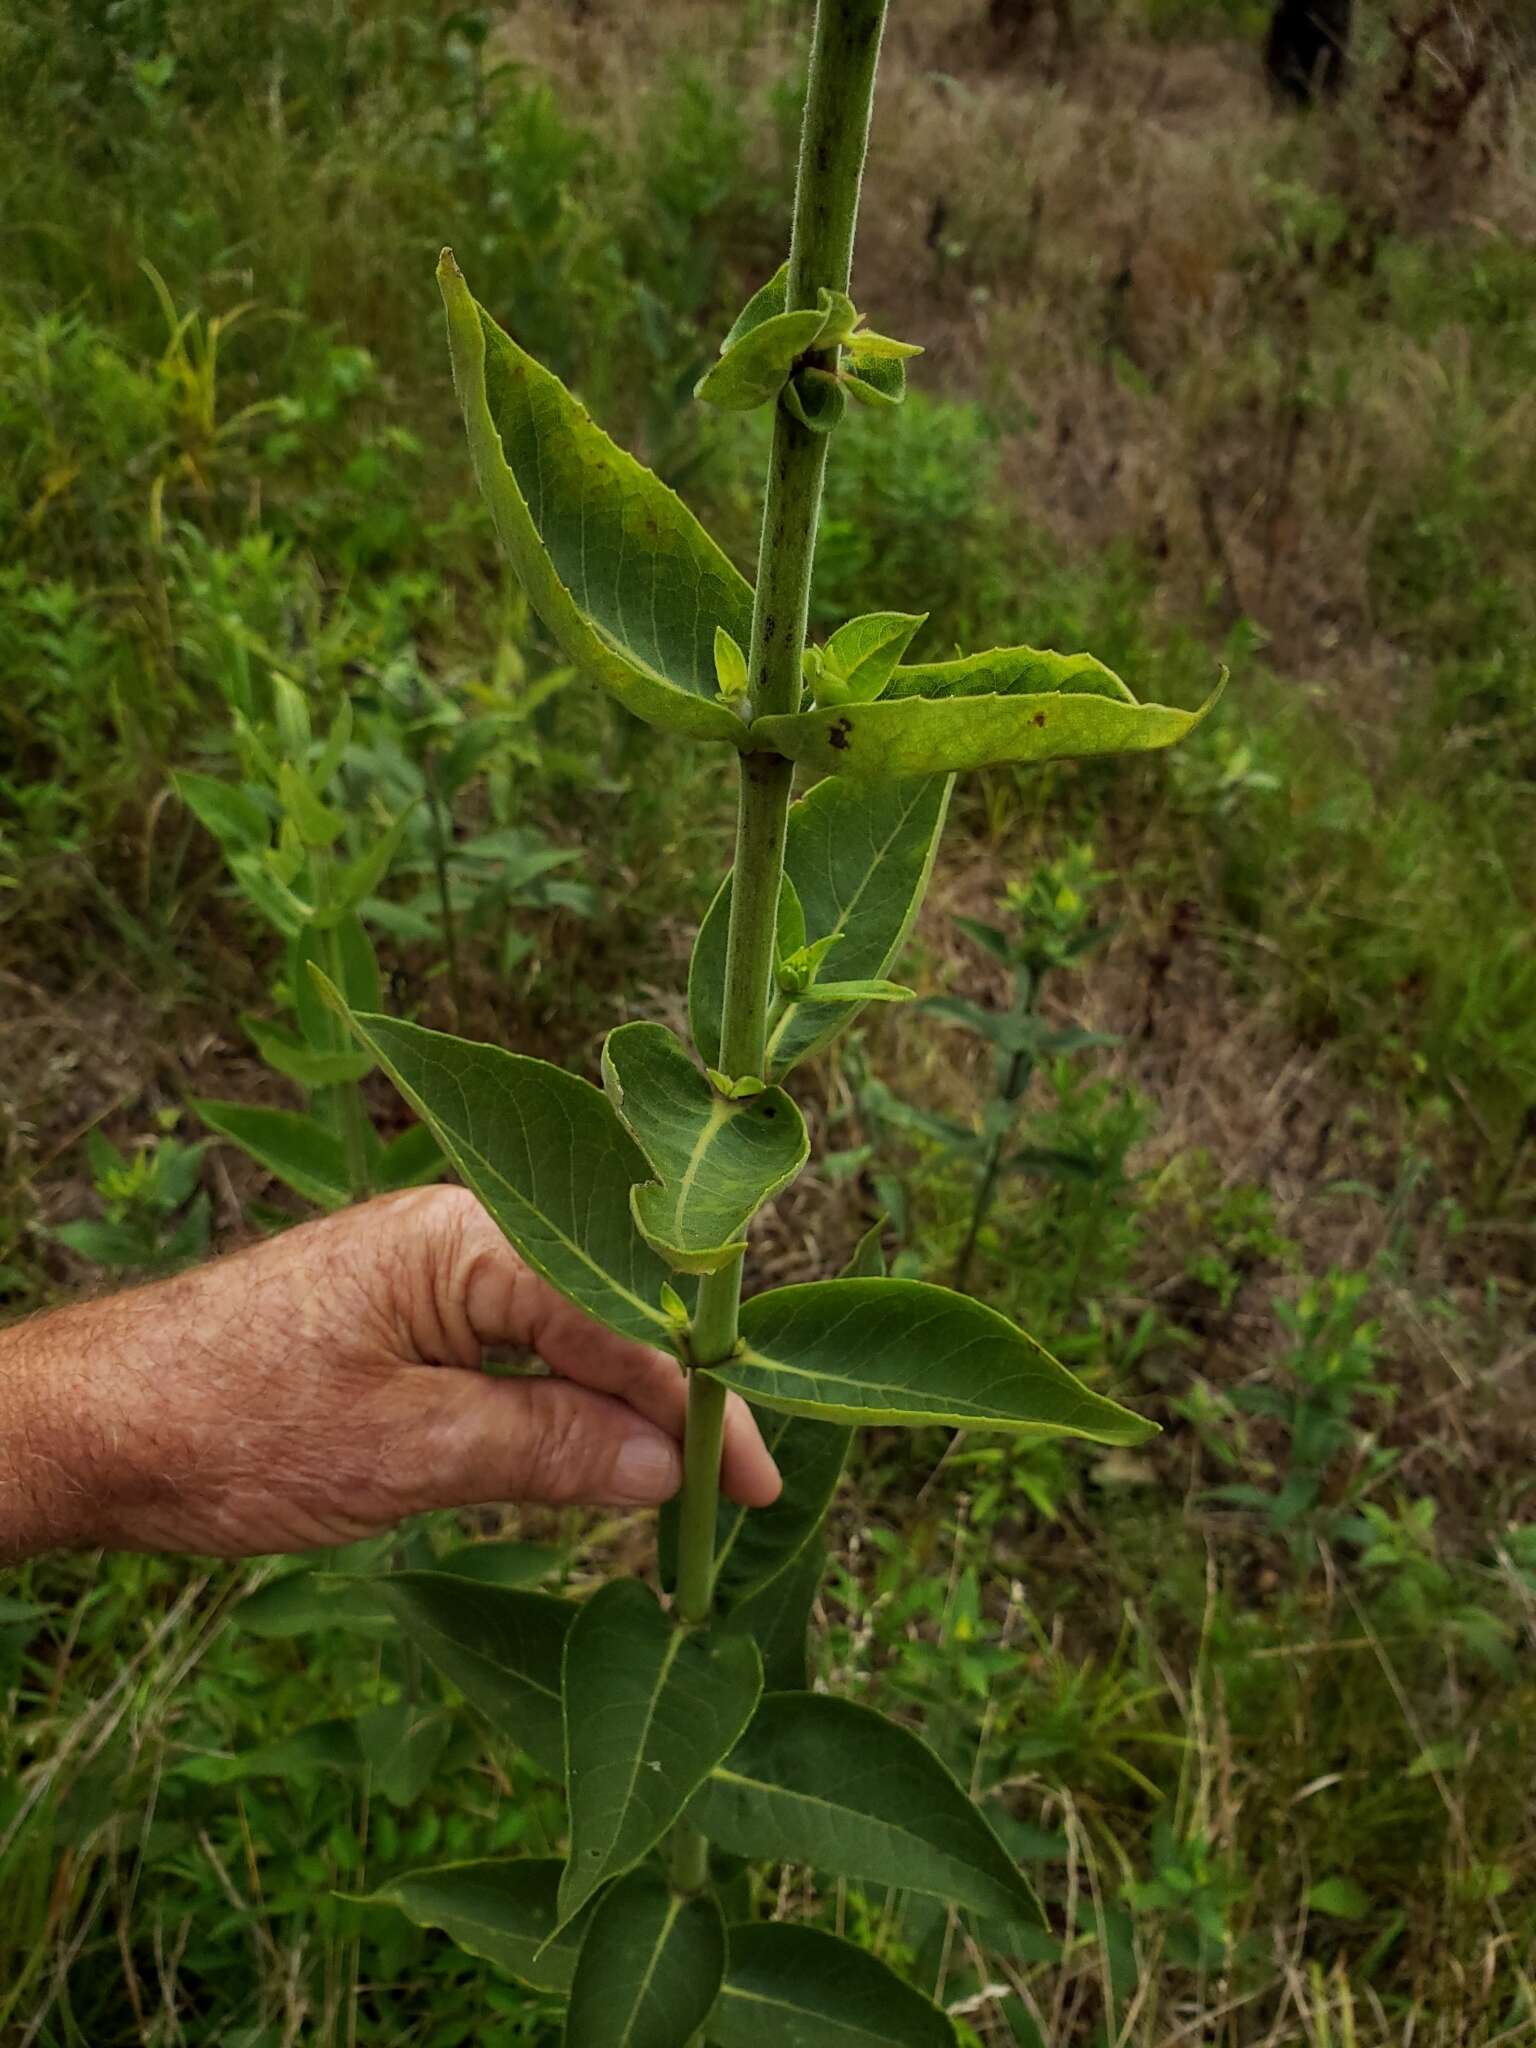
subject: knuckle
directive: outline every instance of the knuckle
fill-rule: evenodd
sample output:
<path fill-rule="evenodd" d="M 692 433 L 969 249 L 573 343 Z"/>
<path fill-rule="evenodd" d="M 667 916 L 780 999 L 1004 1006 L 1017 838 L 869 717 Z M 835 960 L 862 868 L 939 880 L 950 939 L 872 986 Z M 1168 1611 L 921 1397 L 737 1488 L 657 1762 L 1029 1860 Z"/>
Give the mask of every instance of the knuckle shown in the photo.
<path fill-rule="evenodd" d="M 556 1504 L 565 1504 L 589 1494 L 607 1475 L 609 1460 L 589 1401 L 579 1400 L 557 1382 L 537 1380 L 530 1383 L 530 1426 L 526 1470 L 527 1492 Z"/>

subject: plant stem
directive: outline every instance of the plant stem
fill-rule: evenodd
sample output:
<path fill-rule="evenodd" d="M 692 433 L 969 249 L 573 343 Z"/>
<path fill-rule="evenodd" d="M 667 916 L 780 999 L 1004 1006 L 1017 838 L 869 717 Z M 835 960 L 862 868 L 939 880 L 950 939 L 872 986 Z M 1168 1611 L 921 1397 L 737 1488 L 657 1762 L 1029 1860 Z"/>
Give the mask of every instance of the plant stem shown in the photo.
<path fill-rule="evenodd" d="M 359 1084 L 355 1080 L 333 1084 L 332 1097 L 342 1140 L 349 1191 L 352 1201 L 361 1201 L 373 1193 L 369 1160 L 367 1117 Z M 337 989 L 346 991 L 347 983 L 340 925 L 332 925 L 325 934 L 325 969 Z M 311 871 L 314 900 L 321 904 L 329 899 L 325 884 L 331 856 L 320 850 L 312 855 Z M 333 1019 L 336 1050 L 347 1049 L 348 1035 L 345 1027 Z"/>
<path fill-rule="evenodd" d="M 433 838 L 433 860 L 455 1029 L 464 1006 L 456 921 L 448 867 L 449 831 L 438 776 L 434 750 L 429 746 L 423 758 L 423 778 L 431 819 Z"/>
<path fill-rule="evenodd" d="M 692 1625 L 704 1621 L 709 1613 L 715 1537 L 716 1490 L 724 1425 L 726 1390 L 717 1382 L 698 1376 L 691 1382 L 685 1464 L 685 1477 L 679 1517 L 676 1609 L 682 1621 Z"/>
<path fill-rule="evenodd" d="M 999 1131 L 994 1137 L 975 1188 L 966 1237 L 952 1276 L 951 1285 L 956 1292 L 965 1292 L 981 1228 L 989 1211 L 1000 1169 L 1004 1146 L 1011 1131 L 1011 1124 L 1007 1129 Z M 1017 1100 L 1025 1057 L 1023 1053 L 1014 1054 L 1002 1092 L 1002 1098 L 1011 1104 Z"/>
<path fill-rule="evenodd" d="M 846 292 L 886 0 L 818 0 L 802 136 L 788 274 L 788 307 L 815 306 L 819 288 Z M 778 405 L 765 498 L 749 659 L 752 715 L 798 710 L 810 588 L 828 437 L 808 430 Z M 722 1020 L 721 1069 L 732 1078 L 761 1076 L 775 961 L 775 933 L 794 765 L 776 754 L 750 751 L 742 759 Z M 694 1372 L 690 1386 L 680 1518 L 677 1611 L 680 1621 L 697 1626 L 710 1613 L 725 1392 L 717 1383 Z M 728 1358 L 736 1344 L 742 1263 L 738 1258 L 721 1272 L 701 1278 L 690 1334 L 691 1362 L 706 1367 Z M 685 1819 L 673 1833 L 672 1882 L 683 1890 L 699 1890 L 708 1879 L 708 1841 Z M 818 358 L 821 367 L 836 369 L 836 348 Z"/>

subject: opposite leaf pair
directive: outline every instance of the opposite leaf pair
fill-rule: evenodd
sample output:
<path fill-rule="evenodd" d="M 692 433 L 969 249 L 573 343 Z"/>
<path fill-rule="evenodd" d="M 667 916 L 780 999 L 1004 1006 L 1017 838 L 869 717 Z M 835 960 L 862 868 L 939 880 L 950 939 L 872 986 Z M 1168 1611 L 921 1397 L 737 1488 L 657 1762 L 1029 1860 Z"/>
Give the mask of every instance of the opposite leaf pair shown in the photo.
<path fill-rule="evenodd" d="M 667 1166 L 663 1180 L 603 1091 L 546 1063 L 380 1016 L 349 1013 L 339 993 L 325 983 L 327 998 L 349 1017 L 353 1030 L 435 1134 L 445 1153 L 526 1260 L 577 1305 L 622 1334 L 676 1351 L 678 1327 L 662 1295 L 685 1268 L 670 1263 L 639 1227 L 637 1212 L 655 1217 L 676 1234 L 681 1216 L 703 1237 L 713 1236 L 744 1185 L 706 1167 L 696 1207 L 686 1177 L 668 1179 L 685 1148 L 680 1131 L 728 1136 L 720 1154 L 778 1174 L 785 1163 L 748 1131 L 756 1099 L 719 1104 L 707 1129 L 691 1086 L 683 1124 L 668 1126 L 665 1146 L 654 1135 L 667 1120 L 666 1104 L 632 1110 Z M 711 1376 L 764 1408 L 834 1422 L 914 1426 L 978 1424 L 1031 1436 L 1079 1435 L 1110 1444 L 1141 1441 L 1154 1426 L 1087 1388 L 1026 1334 L 979 1302 L 918 1281 L 840 1279 L 770 1290 L 743 1303 L 736 1353 L 711 1368 Z M 645 1058 L 668 1034 L 644 1025 L 619 1030 L 643 1035 L 632 1042 Z M 687 1252 L 688 1257 L 733 1257 L 729 1244 Z M 733 1117 L 745 1126 L 740 1147 L 730 1138 Z M 669 1048 L 664 1068 L 677 1071 Z"/>
<path fill-rule="evenodd" d="M 750 410 L 779 398 L 794 417 L 813 431 L 828 432 L 841 418 L 848 397 L 867 405 L 896 405 L 905 398 L 904 359 L 921 353 L 921 347 L 867 331 L 848 294 L 820 289 L 814 309 L 787 310 L 788 268 L 787 262 L 749 300 L 721 343 L 720 359 L 697 383 L 694 396 L 728 410 Z M 837 369 L 801 360 L 817 353 L 842 350 L 842 360 Z"/>
<path fill-rule="evenodd" d="M 813 2045 L 867 2037 L 913 2048 L 953 2040 L 943 2016 L 874 1961 L 819 1937 L 739 1923 L 751 1901 L 728 1881 L 688 1897 L 673 1892 L 651 1859 L 668 1830 L 686 1815 L 733 1855 L 793 1863 L 942 1900 L 998 1923 L 1038 1923 L 1035 1900 L 987 1822 L 926 1744 L 862 1706 L 801 1691 L 763 1691 L 763 1663 L 753 1633 L 722 1620 L 706 1631 L 678 1627 L 636 1581 L 610 1583 L 580 1607 L 541 1593 L 468 1586 L 448 1574 L 419 1571 L 374 1581 L 419 1649 L 512 1742 L 566 1781 L 571 1846 L 565 1863 L 496 1861 L 436 1868 L 397 1880 L 382 1896 L 537 1988 L 570 1994 L 567 2048 L 673 2048 L 701 2026 L 723 2048 L 743 2038 L 753 2004 L 773 1999 L 781 2011 L 773 2039 L 796 2014 L 795 2040 Z M 808 1973 L 769 1985 L 766 1969 L 792 1964 Z"/>
<path fill-rule="evenodd" d="M 1206 714 L 1137 703 L 1117 677 L 1091 658 L 1015 648 L 888 672 L 879 703 L 851 700 L 749 721 L 744 717 L 753 604 L 752 588 L 674 493 L 595 425 L 582 406 L 475 303 L 449 251 L 439 266 L 457 386 L 476 472 L 505 548 L 536 611 L 568 659 L 609 689 L 635 715 L 658 727 L 751 750 L 770 750 L 822 771 L 873 777 L 945 773 L 1005 761 L 1033 761 L 1164 747 L 1185 735 Z M 830 305 L 810 313 L 770 313 L 733 346 L 743 347 L 776 319 L 825 325 L 841 311 Z M 841 400 L 843 385 L 827 373 L 804 371 L 828 384 Z M 878 352 L 857 381 L 869 383 L 883 359 Z"/>

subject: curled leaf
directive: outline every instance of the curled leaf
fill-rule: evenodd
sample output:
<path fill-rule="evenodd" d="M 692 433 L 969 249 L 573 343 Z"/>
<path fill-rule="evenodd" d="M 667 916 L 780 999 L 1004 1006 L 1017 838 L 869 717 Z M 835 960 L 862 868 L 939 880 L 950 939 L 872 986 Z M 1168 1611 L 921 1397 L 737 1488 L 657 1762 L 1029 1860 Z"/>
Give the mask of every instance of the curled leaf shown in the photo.
<path fill-rule="evenodd" d="M 889 407 L 903 404 L 906 394 L 906 376 L 904 362 L 899 356 L 869 351 L 862 346 L 863 337 L 857 335 L 844 358 L 841 377 L 848 394 L 860 403 L 868 406 Z"/>
<path fill-rule="evenodd" d="M 814 433 L 830 433 L 841 421 L 846 410 L 846 395 L 840 378 L 834 373 L 808 366 L 798 369 L 782 389 L 781 401 L 794 418 Z"/>
<path fill-rule="evenodd" d="M 781 1089 L 759 1088 L 744 1096 L 719 1091 L 689 1057 L 681 1043 L 659 1023 L 635 1022 L 610 1032 L 601 1064 L 608 1097 L 656 1176 L 631 1190 L 631 1211 L 642 1236 L 676 1271 L 715 1272 L 745 1249 L 745 1232 L 752 1215 L 797 1175 L 808 1157 L 808 1139 L 799 1110 Z"/>
<path fill-rule="evenodd" d="M 1090 656 L 1064 656 L 1028 649 L 1009 649 L 956 662 L 897 669 L 884 698 L 872 703 L 831 706 L 757 719 L 750 729 L 754 740 L 806 766 L 852 778 L 906 776 L 977 768 L 999 762 L 1039 762 L 1159 749 L 1177 743 L 1197 726 L 1220 699 L 1222 684 L 1197 711 L 1137 702 L 1119 678 Z"/>
<path fill-rule="evenodd" d="M 839 627 L 821 649 L 808 650 L 807 674 L 819 705 L 874 701 L 885 692 L 906 649 L 929 616 L 882 612 L 860 616 Z"/>
<path fill-rule="evenodd" d="M 772 400 L 782 388 L 797 358 L 817 343 L 826 322 L 825 306 L 802 311 L 781 313 L 763 321 L 738 340 L 696 384 L 694 396 L 724 409 L 749 410 Z"/>

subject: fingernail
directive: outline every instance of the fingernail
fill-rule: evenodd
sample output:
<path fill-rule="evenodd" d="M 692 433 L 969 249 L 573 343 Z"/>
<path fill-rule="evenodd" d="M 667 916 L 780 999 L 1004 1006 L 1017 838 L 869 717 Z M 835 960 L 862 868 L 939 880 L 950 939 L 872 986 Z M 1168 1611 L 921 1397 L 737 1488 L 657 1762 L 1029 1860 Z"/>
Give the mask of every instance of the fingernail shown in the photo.
<path fill-rule="evenodd" d="M 681 1479 L 681 1459 L 675 1447 L 659 1434 L 647 1432 L 632 1435 L 619 1450 L 613 1473 L 615 1490 L 624 1498 L 639 1503 L 654 1503 L 668 1498 L 676 1491 Z"/>

